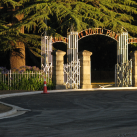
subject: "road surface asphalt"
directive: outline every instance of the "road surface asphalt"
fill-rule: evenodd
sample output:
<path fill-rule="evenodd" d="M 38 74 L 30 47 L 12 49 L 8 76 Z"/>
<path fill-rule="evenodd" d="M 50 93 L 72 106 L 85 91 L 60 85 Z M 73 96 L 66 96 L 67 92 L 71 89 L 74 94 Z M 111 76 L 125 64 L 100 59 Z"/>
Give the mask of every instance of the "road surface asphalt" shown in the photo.
<path fill-rule="evenodd" d="M 13 97 L 1 99 L 0 101 L 27 109 L 31 110 L 24 114 L 16 117 L 4 119 L 0 119 L 0 137 L 61 137 L 137 137 L 137 90 L 127 90 L 129 91 L 122 90 L 118 91 L 114 90 L 111 91 L 107 90 L 101 91 L 84 91 L 55 93 L 30 95 Z"/>

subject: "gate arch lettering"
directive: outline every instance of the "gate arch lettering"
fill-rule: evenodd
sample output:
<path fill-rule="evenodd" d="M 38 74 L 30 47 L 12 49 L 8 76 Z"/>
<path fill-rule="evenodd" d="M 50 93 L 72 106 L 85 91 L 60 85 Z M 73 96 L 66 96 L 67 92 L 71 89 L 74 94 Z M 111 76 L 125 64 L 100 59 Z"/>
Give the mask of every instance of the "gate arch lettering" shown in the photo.
<path fill-rule="evenodd" d="M 64 37 L 53 37 L 52 39 L 52 43 L 60 42 L 67 43 L 68 43 L 68 38 Z"/>
<path fill-rule="evenodd" d="M 94 35 L 102 35 L 107 36 L 117 41 L 118 42 L 119 41 L 118 38 L 119 34 L 107 29 L 99 28 L 91 28 L 84 30 L 78 33 L 78 40 L 79 40 L 87 36 Z M 52 43 L 59 42 L 68 43 L 68 38 L 64 37 L 52 37 Z"/>
<path fill-rule="evenodd" d="M 137 43 L 137 38 L 129 38 L 128 40 L 128 44 Z"/>
<path fill-rule="evenodd" d="M 101 35 L 104 35 L 110 37 L 118 42 L 118 36 L 120 35 L 110 30 L 101 28 L 90 28 L 85 30 L 84 30 L 78 33 L 78 37 L 80 41 L 81 38 L 83 38 L 90 35 L 99 35 L 97 34 Z"/>

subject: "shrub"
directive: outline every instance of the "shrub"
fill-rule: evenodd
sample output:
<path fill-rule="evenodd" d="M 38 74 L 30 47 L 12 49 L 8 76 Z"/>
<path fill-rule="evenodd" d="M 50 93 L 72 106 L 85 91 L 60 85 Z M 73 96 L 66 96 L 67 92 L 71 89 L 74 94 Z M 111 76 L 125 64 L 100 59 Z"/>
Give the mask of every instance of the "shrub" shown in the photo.
<path fill-rule="evenodd" d="M 24 72 L 23 67 L 18 72 L 19 73 L 14 72 L 13 74 L 12 72 L 11 78 L 9 83 L 8 79 L 9 79 L 8 75 L 4 73 L 2 75 L 1 72 L 4 70 L 1 70 L 0 74 L 1 74 L 0 77 L 0 90 L 43 90 L 44 84 L 44 76 L 40 75 L 41 74 L 36 72 L 38 72 L 38 67 L 37 69 L 34 65 L 34 67 L 26 67 L 26 69 Z M 54 89 L 54 86 L 51 80 L 48 81 L 48 77 L 46 81 L 47 83 L 47 89 L 49 90 Z M 29 77 L 26 77 L 25 73 L 31 73 L 33 69 L 34 71 L 35 69 L 35 73 L 33 70 L 33 75 L 29 75 Z M 2 80 L 4 76 L 4 83 Z M 17 71 L 17 69 L 13 69 L 15 70 Z"/>

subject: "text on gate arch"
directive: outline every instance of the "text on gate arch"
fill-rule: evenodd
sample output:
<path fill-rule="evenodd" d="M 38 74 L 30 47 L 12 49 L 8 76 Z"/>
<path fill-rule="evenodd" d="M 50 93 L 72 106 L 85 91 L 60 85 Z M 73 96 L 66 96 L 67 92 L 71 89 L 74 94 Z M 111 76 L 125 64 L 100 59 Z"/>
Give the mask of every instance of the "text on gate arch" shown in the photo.
<path fill-rule="evenodd" d="M 104 35 L 114 38 L 117 42 L 118 41 L 118 37 L 119 35 L 114 32 L 110 30 L 99 28 L 91 28 L 87 29 L 78 33 L 78 35 L 79 39 L 80 39 L 86 36 L 91 35 L 97 34 Z"/>
<path fill-rule="evenodd" d="M 56 37 L 52 38 L 52 43 L 59 42 L 69 43 L 68 42 L 68 38 L 64 37 Z"/>
<path fill-rule="evenodd" d="M 137 38 L 129 38 L 128 40 L 128 44 L 133 43 L 137 43 Z"/>

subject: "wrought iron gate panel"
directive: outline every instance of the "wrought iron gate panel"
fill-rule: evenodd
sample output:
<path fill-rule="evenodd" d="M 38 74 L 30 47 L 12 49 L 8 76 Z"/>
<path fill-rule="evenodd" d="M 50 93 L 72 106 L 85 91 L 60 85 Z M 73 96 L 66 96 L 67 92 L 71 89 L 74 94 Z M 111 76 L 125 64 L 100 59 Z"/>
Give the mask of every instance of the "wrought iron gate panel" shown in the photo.
<path fill-rule="evenodd" d="M 71 88 L 79 89 L 80 87 L 80 60 L 76 61 L 71 61 L 70 63 L 66 64 L 64 64 L 64 82 L 66 86 L 67 90 L 69 88 L 73 89 Z"/>
<path fill-rule="evenodd" d="M 124 63 L 120 64 L 118 62 L 115 66 L 115 86 L 118 87 L 131 87 L 132 85 L 132 60 L 128 61 L 126 62 L 128 63 Z"/>
<path fill-rule="evenodd" d="M 67 33 L 68 40 L 67 49 L 67 60 L 68 64 L 65 64 L 64 67 L 64 81 L 67 89 L 68 88 L 76 88 L 76 89 L 80 88 L 80 62 L 78 58 L 78 32 L 76 31 L 74 31 L 73 26 L 73 24 L 70 29 L 70 32 Z"/>
<path fill-rule="evenodd" d="M 41 56 L 42 54 L 41 62 L 41 66 L 43 64 L 45 67 L 47 63 L 48 65 L 48 63 L 51 64 L 52 62 L 52 54 L 51 56 L 52 48 L 52 37 L 50 36 L 41 36 Z"/>
<path fill-rule="evenodd" d="M 68 39 L 67 52 L 67 58 L 68 62 L 75 61 L 79 60 L 78 59 L 78 32 L 72 31 L 70 33 L 69 31 L 67 38 L 68 36 L 69 41 Z"/>
<path fill-rule="evenodd" d="M 128 32 L 123 32 L 119 35 L 118 39 L 119 43 L 118 41 L 117 50 L 117 63 L 126 63 L 128 60 Z"/>
<path fill-rule="evenodd" d="M 52 81 L 52 54 L 51 56 L 52 48 L 52 38 L 51 36 L 47 36 L 43 35 L 45 36 L 41 36 L 41 57 L 42 55 L 41 60 L 41 68 L 43 71 L 44 76 L 46 76 L 46 80 L 49 82 L 51 79 Z M 45 34 L 44 32 L 42 35 Z"/>
<path fill-rule="evenodd" d="M 46 81 L 49 82 L 52 80 L 52 63 L 50 64 L 46 64 L 46 65 L 45 67 L 42 63 L 42 67 L 45 78 L 46 76 Z"/>
<path fill-rule="evenodd" d="M 115 66 L 115 86 L 118 87 L 128 87 L 132 86 L 132 60 L 129 61 L 128 58 L 128 33 L 129 32 L 125 31 L 121 33 L 118 38 L 117 53 L 117 64 Z"/>

